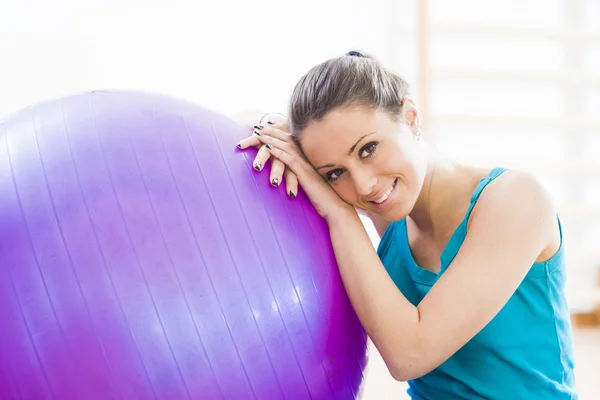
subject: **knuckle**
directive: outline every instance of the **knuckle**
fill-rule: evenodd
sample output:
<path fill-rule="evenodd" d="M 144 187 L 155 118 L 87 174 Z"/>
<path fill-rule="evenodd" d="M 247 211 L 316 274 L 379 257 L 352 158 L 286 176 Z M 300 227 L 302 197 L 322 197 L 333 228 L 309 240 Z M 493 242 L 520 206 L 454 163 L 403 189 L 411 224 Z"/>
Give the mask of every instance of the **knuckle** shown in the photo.
<path fill-rule="evenodd" d="M 267 163 L 266 162 L 269 158 L 269 156 L 264 154 L 259 157 L 256 158 L 263 163 Z"/>

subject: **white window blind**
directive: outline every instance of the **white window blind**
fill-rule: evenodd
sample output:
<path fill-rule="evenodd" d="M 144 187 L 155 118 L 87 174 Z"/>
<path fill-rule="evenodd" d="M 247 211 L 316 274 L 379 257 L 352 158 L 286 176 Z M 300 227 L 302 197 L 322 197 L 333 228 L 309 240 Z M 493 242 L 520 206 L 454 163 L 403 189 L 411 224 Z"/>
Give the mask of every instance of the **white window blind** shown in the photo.
<path fill-rule="evenodd" d="M 600 2 L 596 0 L 505 0 L 501 1 L 455 0 L 429 0 L 420 7 L 421 97 L 427 133 L 441 150 L 466 163 L 503 166 L 528 170 L 535 173 L 552 193 L 558 207 L 566 236 L 571 302 L 573 308 L 586 307 L 591 298 L 586 290 L 592 290 L 592 270 L 600 264 L 600 133 Z"/>

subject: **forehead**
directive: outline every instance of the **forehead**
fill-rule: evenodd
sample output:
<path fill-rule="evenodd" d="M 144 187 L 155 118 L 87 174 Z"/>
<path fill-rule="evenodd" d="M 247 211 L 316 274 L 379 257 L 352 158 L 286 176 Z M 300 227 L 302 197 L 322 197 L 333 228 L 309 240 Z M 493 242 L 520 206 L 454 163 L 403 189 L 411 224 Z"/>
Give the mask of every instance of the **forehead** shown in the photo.
<path fill-rule="evenodd" d="M 374 132 L 383 135 L 394 132 L 396 124 L 386 112 L 373 110 L 362 107 L 355 107 L 332 110 L 320 121 L 311 123 L 302 133 L 300 139 L 303 151 L 311 163 L 330 161 L 348 153 L 350 149 L 361 137 Z"/>
<path fill-rule="evenodd" d="M 349 149 L 360 137 L 377 130 L 378 122 L 378 118 L 377 113 L 367 109 L 355 107 L 334 110 L 328 113 L 322 120 L 309 124 L 302 134 L 301 141 L 304 152 L 308 155 L 324 154 L 340 151 L 347 152 Z"/>

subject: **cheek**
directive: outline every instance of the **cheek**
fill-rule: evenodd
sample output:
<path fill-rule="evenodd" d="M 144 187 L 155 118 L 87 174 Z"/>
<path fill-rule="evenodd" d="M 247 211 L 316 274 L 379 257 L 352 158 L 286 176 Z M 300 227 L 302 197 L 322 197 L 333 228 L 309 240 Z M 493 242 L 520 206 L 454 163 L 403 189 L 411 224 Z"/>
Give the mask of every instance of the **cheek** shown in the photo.
<path fill-rule="evenodd" d="M 408 189 L 411 193 L 411 197 L 415 199 L 420 193 L 422 189 L 424 183 L 425 177 L 427 170 L 427 166 L 426 161 L 422 158 L 416 158 L 411 161 L 410 166 L 410 175 L 407 180 Z"/>
<path fill-rule="evenodd" d="M 352 193 L 355 193 L 353 186 L 348 178 L 347 180 L 345 176 L 344 179 L 332 185 L 331 186 L 338 195 L 344 200 L 348 202 L 353 198 Z"/>
<path fill-rule="evenodd" d="M 357 205 L 357 192 L 355 189 L 352 180 L 345 177 L 334 184 L 330 185 L 342 200 L 352 205 Z"/>
<path fill-rule="evenodd" d="M 412 143 L 405 143 L 399 146 L 394 150 L 393 154 L 387 154 L 386 157 L 393 161 L 393 168 L 395 172 L 401 176 L 404 184 L 409 191 L 420 191 L 427 169 L 427 162 L 422 150 L 419 146 Z"/>
<path fill-rule="evenodd" d="M 417 159 L 413 151 L 405 145 L 398 143 L 393 146 L 389 146 L 386 150 L 381 152 L 378 159 L 383 162 L 382 167 L 384 164 L 387 173 L 392 172 L 405 176 L 409 178 L 413 175 L 417 169 Z"/>

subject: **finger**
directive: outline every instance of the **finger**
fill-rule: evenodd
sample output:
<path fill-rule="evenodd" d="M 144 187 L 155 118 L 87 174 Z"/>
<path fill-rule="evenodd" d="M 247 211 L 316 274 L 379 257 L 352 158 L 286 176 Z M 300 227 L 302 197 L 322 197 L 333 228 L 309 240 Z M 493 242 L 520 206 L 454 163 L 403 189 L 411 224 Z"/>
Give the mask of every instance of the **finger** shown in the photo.
<path fill-rule="evenodd" d="M 297 197 L 298 189 L 298 180 L 296 175 L 291 169 L 287 168 L 286 167 L 285 172 L 286 190 L 289 196 L 293 198 Z"/>
<path fill-rule="evenodd" d="M 271 155 L 267 147 L 263 146 L 258 150 L 258 151 L 255 157 L 253 165 L 254 169 L 261 172 L 269 158 L 272 156 Z"/>
<path fill-rule="evenodd" d="M 285 168 L 285 164 L 280 160 L 273 158 L 272 160 L 270 176 L 270 181 L 273 186 L 278 187 L 281 183 L 282 181 Z"/>
<path fill-rule="evenodd" d="M 290 125 L 286 122 L 280 123 L 275 123 L 271 121 L 266 121 L 265 124 L 272 127 L 286 132 L 289 133 L 291 132 L 289 126 Z"/>
<path fill-rule="evenodd" d="M 261 136 L 261 132 L 260 132 L 264 127 L 264 125 L 254 125 L 253 128 L 252 135 L 238 142 L 237 147 L 241 149 L 244 149 L 248 147 L 260 145 L 260 143 L 257 139 L 257 136 Z"/>
<path fill-rule="evenodd" d="M 239 142 L 238 141 L 237 147 L 241 149 L 245 149 L 249 147 L 257 146 L 262 144 L 259 140 L 257 135 L 253 133 L 253 135 L 243 139 Z"/>
<path fill-rule="evenodd" d="M 283 130 L 289 133 L 291 133 L 290 126 L 289 128 L 289 124 L 286 119 L 286 122 L 274 125 L 278 128 L 278 129 Z"/>
<path fill-rule="evenodd" d="M 277 113 L 268 113 L 261 118 L 261 123 L 265 123 L 279 128 L 282 129 L 282 128 L 289 131 L 288 126 L 288 119 L 283 114 Z"/>
<path fill-rule="evenodd" d="M 262 136 L 264 135 L 276 138 L 283 141 L 288 142 L 293 141 L 292 137 L 290 133 L 280 129 L 275 128 L 271 126 L 266 125 L 261 125 L 256 131 Z"/>
<path fill-rule="evenodd" d="M 261 143 L 271 146 L 274 149 L 278 149 L 291 155 L 296 155 L 297 153 L 295 144 L 269 135 L 264 134 L 258 137 L 258 138 Z M 275 155 L 272 151 L 271 154 Z M 280 158 L 277 155 L 275 156 Z"/>
<path fill-rule="evenodd" d="M 260 149 L 265 149 L 276 159 L 280 160 L 286 167 L 286 169 L 291 168 L 293 172 L 295 168 L 299 168 L 299 165 L 297 161 L 298 157 L 292 153 L 289 153 L 278 148 L 265 143 L 265 145 Z M 276 141 L 278 139 L 270 138 L 271 141 Z M 264 138 L 264 136 L 260 139 Z"/>

